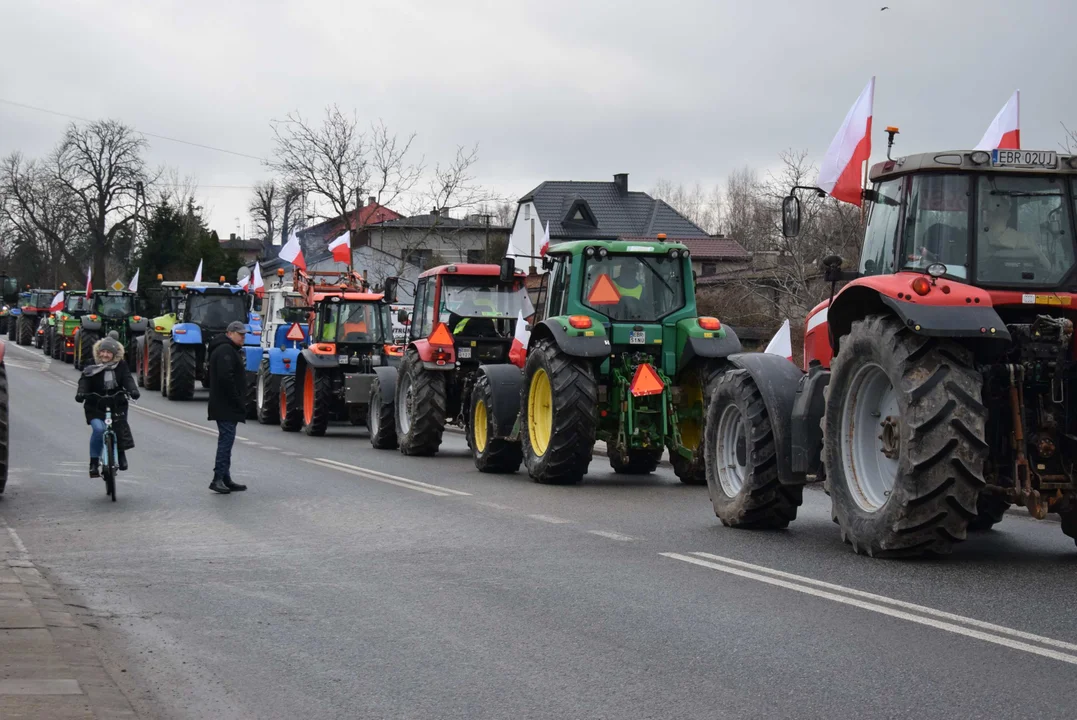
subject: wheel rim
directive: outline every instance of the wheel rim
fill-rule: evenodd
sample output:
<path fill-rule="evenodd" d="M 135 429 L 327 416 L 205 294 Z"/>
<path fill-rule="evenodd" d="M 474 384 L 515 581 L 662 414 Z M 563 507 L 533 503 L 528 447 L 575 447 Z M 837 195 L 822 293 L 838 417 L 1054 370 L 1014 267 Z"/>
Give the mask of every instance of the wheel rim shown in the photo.
<path fill-rule="evenodd" d="M 901 439 L 901 430 L 897 395 L 888 377 L 879 365 L 872 363 L 860 368 L 852 378 L 843 408 L 840 445 L 843 470 L 854 500 L 863 511 L 873 513 L 882 508 L 889 499 L 897 478 Z"/>
<path fill-rule="evenodd" d="M 545 370 L 539 368 L 532 377 L 529 389 L 528 402 L 528 426 L 531 448 L 537 456 L 543 456 L 548 448 L 552 432 L 552 395 L 549 377 Z"/>
<path fill-rule="evenodd" d="M 368 431 L 371 437 L 377 436 L 378 432 L 378 417 L 379 413 L 377 408 L 373 399 L 368 405 L 367 416 L 367 423 Z M 376 398 L 378 393 L 373 393 Z"/>
<path fill-rule="evenodd" d="M 476 403 L 472 419 L 473 437 L 476 452 L 483 453 L 487 445 L 488 435 L 488 426 L 487 409 L 484 400 L 480 399 Z"/>
<path fill-rule="evenodd" d="M 413 400 L 412 383 L 409 374 L 404 374 L 400 381 L 401 382 L 400 395 L 401 402 L 398 408 L 398 415 L 400 419 L 400 426 L 403 434 L 407 434 L 410 429 L 410 411 Z"/>
<path fill-rule="evenodd" d="M 257 376 L 256 387 L 256 404 L 259 411 L 263 410 L 265 398 L 265 380 L 263 372 L 259 372 Z"/>
<path fill-rule="evenodd" d="M 722 491 L 730 498 L 736 497 L 743 490 L 747 473 L 747 445 L 742 414 L 737 406 L 731 404 L 724 409 L 719 419 L 716 437 L 716 456 L 718 461 L 717 474 Z"/>
<path fill-rule="evenodd" d="M 305 372 L 304 379 L 304 393 L 303 400 L 304 422 L 308 425 L 312 424 L 314 412 L 314 374 L 313 370 L 309 369 Z"/>
<path fill-rule="evenodd" d="M 703 394 L 702 375 L 695 375 L 688 378 L 688 382 L 681 387 L 681 400 L 679 409 L 697 409 L 701 417 L 690 417 L 686 415 L 681 417 L 678 428 L 682 446 L 695 452 L 700 446 L 702 439 L 702 414 L 706 412 Z"/>

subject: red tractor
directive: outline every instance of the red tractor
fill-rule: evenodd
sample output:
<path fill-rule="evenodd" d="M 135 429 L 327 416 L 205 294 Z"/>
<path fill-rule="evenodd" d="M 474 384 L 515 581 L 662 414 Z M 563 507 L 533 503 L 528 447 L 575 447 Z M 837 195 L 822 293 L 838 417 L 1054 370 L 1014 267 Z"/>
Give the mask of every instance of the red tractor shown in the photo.
<path fill-rule="evenodd" d="M 1077 253 L 1074 202 L 1077 191 L 1077 158 L 1049 152 L 999 150 L 924 153 L 877 164 L 871 168 L 866 232 L 858 270 L 842 272 L 840 257 L 822 260 L 832 297 L 811 310 L 806 318 L 803 368 L 772 354 L 731 355 L 732 370 L 719 379 L 707 412 L 706 471 L 713 508 L 725 526 L 782 528 L 795 518 L 805 481 L 824 481 L 842 537 L 856 552 L 877 557 L 946 553 L 970 531 L 991 528 L 1011 505 L 1024 506 L 1035 519 L 1058 512 L 1063 533 L 1077 539 L 1077 346 L 1074 342 L 1074 319 L 1077 315 Z M 783 231 L 788 238 L 799 234 L 800 203 L 792 194 L 783 203 Z"/>

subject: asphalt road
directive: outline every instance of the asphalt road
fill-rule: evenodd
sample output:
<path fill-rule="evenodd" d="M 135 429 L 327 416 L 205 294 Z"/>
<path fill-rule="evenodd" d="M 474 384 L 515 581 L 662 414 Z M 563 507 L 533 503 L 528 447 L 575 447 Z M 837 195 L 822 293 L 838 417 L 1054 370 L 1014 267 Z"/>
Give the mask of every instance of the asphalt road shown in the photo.
<path fill-rule="evenodd" d="M 11 474 L 0 513 L 65 599 L 97 633 L 108 667 L 145 717 L 169 718 L 936 718 L 1074 718 L 1077 681 L 1077 549 L 1056 524 L 1011 515 L 995 530 L 975 537 L 944 559 L 888 562 L 858 557 L 840 542 L 825 494 L 811 489 L 796 523 L 784 533 L 724 529 L 712 514 L 705 489 L 681 487 L 667 467 L 648 477 L 619 477 L 597 456 L 583 485 L 571 487 L 535 486 L 525 475 L 485 476 L 474 470 L 461 435 L 451 435 L 435 460 L 372 450 L 363 429 L 336 425 L 326 438 L 310 438 L 255 424 L 241 426 L 232 473 L 251 490 L 223 497 L 208 491 L 216 435 L 205 419 L 204 399 L 175 404 L 147 391 L 132 419 L 137 443 L 115 504 L 106 499 L 102 482 L 86 477 L 88 427 L 73 399 L 75 371 L 9 344 L 12 408 Z"/>

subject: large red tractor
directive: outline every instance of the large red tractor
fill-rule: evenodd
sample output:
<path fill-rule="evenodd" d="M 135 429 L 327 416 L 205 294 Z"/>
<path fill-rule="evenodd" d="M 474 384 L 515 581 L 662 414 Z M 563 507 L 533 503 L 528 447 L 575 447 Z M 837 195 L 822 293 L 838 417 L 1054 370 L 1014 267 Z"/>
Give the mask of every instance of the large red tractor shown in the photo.
<path fill-rule="evenodd" d="M 805 481 L 824 481 L 842 537 L 860 554 L 889 556 L 947 552 L 971 530 L 991 528 L 1011 505 L 1024 506 L 1035 519 L 1058 512 L 1064 533 L 1077 539 L 1077 354 L 1073 325 L 1077 310 L 1077 271 L 1074 216 L 1077 187 L 1077 158 L 1048 152 L 997 150 L 925 153 L 876 164 L 871 170 L 866 234 L 858 270 L 843 272 L 837 256 L 822 260 L 832 297 L 811 310 L 806 318 L 803 368 L 772 354 L 731 355 L 735 369 L 719 379 L 708 411 L 707 478 L 714 510 L 724 524 L 736 527 L 784 527 L 795 518 Z M 783 204 L 783 229 L 789 238 L 799 234 L 800 203 L 792 194 Z"/>

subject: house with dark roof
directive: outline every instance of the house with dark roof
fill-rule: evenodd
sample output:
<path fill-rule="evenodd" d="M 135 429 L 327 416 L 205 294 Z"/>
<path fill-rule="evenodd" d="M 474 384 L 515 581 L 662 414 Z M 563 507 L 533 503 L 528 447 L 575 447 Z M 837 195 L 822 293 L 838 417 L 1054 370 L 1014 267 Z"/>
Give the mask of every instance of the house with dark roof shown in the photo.
<path fill-rule="evenodd" d="M 508 242 L 509 228 L 495 224 L 490 215 L 472 215 L 462 218 L 454 218 L 436 209 L 428 213 L 383 222 L 368 228 L 364 234 L 363 244 L 399 258 L 402 262 L 424 270 L 438 264 L 498 262 L 503 255 Z"/>
<path fill-rule="evenodd" d="M 349 227 L 342 216 L 296 231 L 306 258 L 328 254 L 328 243 L 340 236 Z M 391 220 L 400 219 L 402 215 L 378 203 L 375 197 L 370 196 L 366 204 L 347 213 L 352 228 L 357 228 L 360 235 L 367 227 Z M 352 237 L 352 248 L 358 247 L 357 239 Z"/>
<path fill-rule="evenodd" d="M 667 241 L 681 243 L 689 249 L 693 270 L 700 279 L 745 269 L 750 267 L 753 255 L 734 239 L 721 235 L 706 237 L 681 237 L 667 235 Z M 638 240 L 653 239 L 653 236 L 620 236 L 625 240 Z"/>
<path fill-rule="evenodd" d="M 661 233 L 681 241 L 685 239 L 709 239 L 708 233 L 683 216 L 665 202 L 654 198 L 642 191 L 631 191 L 628 187 L 628 174 L 615 174 L 612 182 L 570 181 L 545 181 L 520 198 L 510 238 L 509 254 L 518 256 L 517 266 L 525 267 L 538 263 L 526 257 L 539 255 L 545 229 L 548 222 L 551 244 L 572 240 L 589 239 L 616 239 L 622 237 L 654 238 Z"/>
<path fill-rule="evenodd" d="M 249 263 L 262 256 L 264 248 L 262 240 L 252 239 L 245 239 L 238 237 L 235 233 L 231 233 L 228 239 L 224 239 L 219 241 L 220 248 L 227 252 L 234 252 L 241 258 L 244 263 Z"/>

